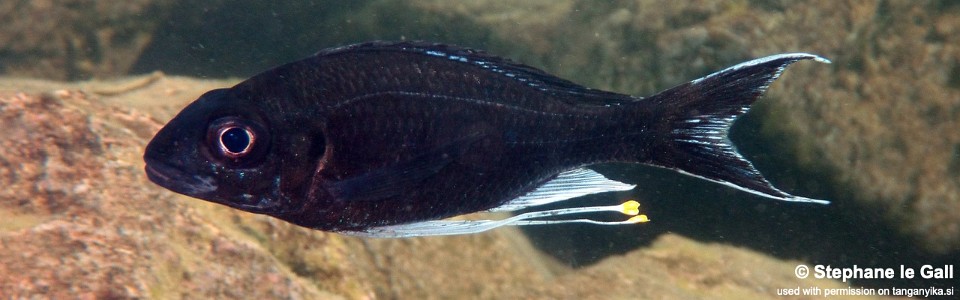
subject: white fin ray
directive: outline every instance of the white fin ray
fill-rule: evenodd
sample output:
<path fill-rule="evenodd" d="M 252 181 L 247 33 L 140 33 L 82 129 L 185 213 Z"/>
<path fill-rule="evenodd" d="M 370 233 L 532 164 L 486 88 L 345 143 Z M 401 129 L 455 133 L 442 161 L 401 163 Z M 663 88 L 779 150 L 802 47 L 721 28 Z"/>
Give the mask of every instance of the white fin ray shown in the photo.
<path fill-rule="evenodd" d="M 586 195 L 605 192 L 632 190 L 636 185 L 627 184 L 609 179 L 598 173 L 592 170 L 584 168 L 580 168 L 563 172 L 557 175 L 557 177 L 549 181 L 530 192 L 520 197 L 509 201 L 502 205 L 489 210 L 490 212 L 503 211 L 514 211 L 522 209 L 566 200 Z"/>
<path fill-rule="evenodd" d="M 503 226 L 513 225 L 518 226 L 575 223 L 585 223 L 599 225 L 618 225 L 635 224 L 649 222 L 648 216 L 640 213 L 640 203 L 631 200 L 618 205 L 566 208 L 525 213 L 501 220 L 433 220 L 406 224 L 392 225 L 368 228 L 361 231 L 339 231 L 343 234 L 364 237 L 387 238 L 399 238 L 429 236 L 456 235 L 479 233 Z M 586 218 L 574 219 L 561 219 L 535 220 L 541 218 L 576 214 L 593 213 L 598 212 L 615 212 L 632 217 L 626 220 L 618 221 L 600 221 Z"/>

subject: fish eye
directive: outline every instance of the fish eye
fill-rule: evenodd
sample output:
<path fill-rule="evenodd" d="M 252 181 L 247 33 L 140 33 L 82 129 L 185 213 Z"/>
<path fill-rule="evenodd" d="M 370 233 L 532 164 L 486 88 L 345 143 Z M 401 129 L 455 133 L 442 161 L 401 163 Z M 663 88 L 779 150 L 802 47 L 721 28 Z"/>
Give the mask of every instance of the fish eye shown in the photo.
<path fill-rule="evenodd" d="M 208 129 L 207 138 L 208 152 L 213 158 L 226 164 L 232 167 L 240 167 L 254 161 L 265 153 L 266 144 L 269 140 L 266 135 L 266 133 L 258 123 L 250 120 L 234 117 L 224 117 L 211 122 Z"/>
<path fill-rule="evenodd" d="M 249 153 L 255 141 L 255 134 L 249 129 L 237 126 L 227 126 L 229 127 L 224 127 L 219 130 L 219 143 L 220 149 L 226 156 L 234 158 L 240 157 Z"/>

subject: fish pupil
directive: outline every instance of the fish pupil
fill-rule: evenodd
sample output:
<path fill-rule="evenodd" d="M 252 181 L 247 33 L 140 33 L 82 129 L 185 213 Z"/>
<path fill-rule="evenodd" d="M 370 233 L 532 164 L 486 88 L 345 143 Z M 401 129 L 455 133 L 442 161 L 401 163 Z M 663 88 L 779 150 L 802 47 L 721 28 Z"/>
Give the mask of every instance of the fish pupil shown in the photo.
<path fill-rule="evenodd" d="M 220 138 L 223 149 L 232 154 L 240 154 L 247 150 L 250 144 L 251 137 L 248 131 L 239 127 L 233 127 L 223 131 Z"/>

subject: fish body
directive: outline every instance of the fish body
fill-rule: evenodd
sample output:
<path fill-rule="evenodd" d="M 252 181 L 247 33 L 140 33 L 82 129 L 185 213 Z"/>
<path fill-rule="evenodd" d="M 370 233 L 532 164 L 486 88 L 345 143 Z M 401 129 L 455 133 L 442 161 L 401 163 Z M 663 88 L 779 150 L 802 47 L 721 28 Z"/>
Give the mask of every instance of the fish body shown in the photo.
<path fill-rule="evenodd" d="M 776 190 L 735 150 L 726 135 L 731 123 L 748 108 L 790 63 L 805 59 L 826 60 L 810 54 L 785 54 L 751 61 L 644 98 L 587 88 L 527 66 L 471 49 L 420 42 L 373 42 L 325 50 L 305 59 L 268 70 L 230 88 L 210 91 L 189 105 L 156 134 L 145 150 L 146 171 L 151 181 L 179 193 L 248 211 L 273 216 L 302 226 L 329 231 L 364 233 L 374 236 L 404 236 L 408 234 L 380 234 L 383 228 L 406 228 L 411 224 L 428 224 L 424 235 L 449 234 L 448 224 L 429 223 L 454 216 L 505 207 L 523 208 L 588 193 L 629 189 L 582 168 L 596 163 L 615 162 L 636 163 L 668 168 L 778 200 L 818 202 Z"/>

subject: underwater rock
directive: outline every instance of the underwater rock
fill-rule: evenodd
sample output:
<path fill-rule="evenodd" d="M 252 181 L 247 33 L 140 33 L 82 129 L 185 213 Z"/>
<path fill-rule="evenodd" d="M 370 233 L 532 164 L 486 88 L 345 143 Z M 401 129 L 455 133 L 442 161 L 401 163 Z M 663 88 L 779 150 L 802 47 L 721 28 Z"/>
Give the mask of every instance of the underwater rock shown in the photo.
<path fill-rule="evenodd" d="M 555 282 L 545 286 L 538 286 L 522 292 L 518 298 L 581 299 L 764 299 L 777 297 L 779 289 L 818 287 L 823 290 L 848 288 L 849 284 L 827 279 L 798 279 L 794 274 L 794 268 L 803 262 L 776 260 L 757 252 L 728 245 L 701 243 L 673 234 L 666 234 L 659 237 L 647 248 L 631 252 L 625 255 L 611 257 L 595 265 L 581 269 L 567 276 L 558 277 Z M 822 298 L 822 295 L 794 295 L 798 299 Z M 854 298 L 854 296 L 833 296 L 829 297 Z"/>
<path fill-rule="evenodd" d="M 790 79 L 798 79 L 780 90 L 780 95 L 801 96 L 809 101 L 787 101 L 785 96 L 770 107 L 768 118 L 780 122 L 768 122 L 767 135 L 795 135 L 801 137 L 794 143 L 785 144 L 799 157 L 801 166 L 829 166 L 832 170 L 833 189 L 838 198 L 856 200 L 859 206 L 850 206 L 851 210 L 879 210 L 888 223 L 929 251 L 940 254 L 960 251 L 960 83 L 960 7 L 942 2 L 925 2 L 878 1 L 853 4 L 822 2 L 823 7 L 817 11 L 797 5 L 797 15 L 789 18 L 772 34 L 783 43 L 808 44 L 819 52 L 834 58 L 836 69 L 828 73 L 814 71 Z M 792 28 L 789 32 L 807 32 L 792 42 L 784 37 L 788 31 L 782 27 Z M 845 34 L 830 34 L 835 31 L 813 30 L 826 26 Z"/>
<path fill-rule="evenodd" d="M 5 187 L 0 194 L 0 213 L 3 217 L 0 245 L 0 298 L 15 298 L 41 296 L 55 298 L 115 298 L 250 297 L 317 298 L 328 294 L 296 277 L 261 246 L 241 233 L 229 216 L 211 219 L 204 216 L 209 208 L 192 207 L 176 197 L 156 189 L 144 179 L 140 154 L 147 138 L 159 128 L 160 123 L 141 112 L 104 105 L 84 92 L 51 88 L 49 93 L 31 94 L 3 92 L 0 98 L 0 123 L 6 132 L 0 139 L 1 181 Z M 328 253 L 341 253 L 335 245 L 327 245 Z"/>
<path fill-rule="evenodd" d="M 572 295 L 597 298 L 606 295 L 645 295 L 669 298 L 696 296 L 774 295 L 776 289 L 797 284 L 792 274 L 796 262 L 779 260 L 737 247 L 704 244 L 673 236 L 664 236 L 651 249 L 632 252 L 580 271 L 560 266 L 533 249 L 527 240 L 513 228 L 468 236 L 398 239 L 364 239 L 306 229 L 274 219 L 176 195 L 146 181 L 141 156 L 148 138 L 179 108 L 213 86 L 227 86 L 232 82 L 194 80 L 156 75 L 107 82 L 53 83 L 31 80 L 0 79 L 0 127 L 6 130 L 0 141 L 0 219 L 0 298 L 211 298 L 364 299 L 385 298 L 444 299 L 455 298 L 568 297 Z M 816 281 L 808 283 L 826 287 L 841 285 L 836 282 Z M 614 292 L 606 284 L 621 284 Z M 703 265 L 712 271 L 703 274 Z"/>

